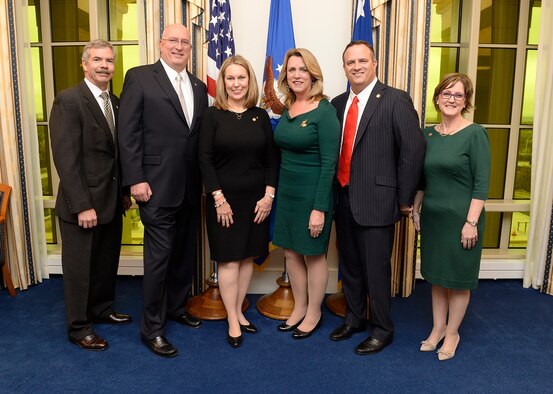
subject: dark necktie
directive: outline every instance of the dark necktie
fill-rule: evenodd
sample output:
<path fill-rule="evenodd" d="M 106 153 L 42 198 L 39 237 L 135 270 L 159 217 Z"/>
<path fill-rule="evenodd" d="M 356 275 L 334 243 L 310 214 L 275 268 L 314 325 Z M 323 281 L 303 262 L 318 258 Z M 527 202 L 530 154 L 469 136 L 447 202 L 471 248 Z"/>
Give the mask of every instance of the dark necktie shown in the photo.
<path fill-rule="evenodd" d="M 355 96 L 348 110 L 344 130 L 341 154 L 340 155 L 338 170 L 338 180 L 343 187 L 350 183 L 350 170 L 352 151 L 356 131 L 358 115 L 358 97 Z"/>

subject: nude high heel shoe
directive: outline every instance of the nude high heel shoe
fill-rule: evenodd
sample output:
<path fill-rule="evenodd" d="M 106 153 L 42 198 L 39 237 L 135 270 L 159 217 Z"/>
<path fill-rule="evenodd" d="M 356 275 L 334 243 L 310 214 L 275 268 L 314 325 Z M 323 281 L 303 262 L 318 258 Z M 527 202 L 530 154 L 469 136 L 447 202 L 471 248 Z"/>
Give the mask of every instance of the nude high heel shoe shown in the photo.
<path fill-rule="evenodd" d="M 444 331 L 437 342 L 436 343 L 432 343 L 428 341 L 428 339 L 421 342 L 421 345 L 419 350 L 422 352 L 431 352 L 435 351 L 437 346 L 445 337 L 445 329 Z"/>
<path fill-rule="evenodd" d="M 452 352 L 449 352 L 442 350 L 443 346 L 437 352 L 439 362 L 440 361 L 445 361 L 451 359 L 455 356 L 456 350 L 459 344 L 460 340 L 460 335 L 458 335 L 456 343 L 455 348 Z"/>

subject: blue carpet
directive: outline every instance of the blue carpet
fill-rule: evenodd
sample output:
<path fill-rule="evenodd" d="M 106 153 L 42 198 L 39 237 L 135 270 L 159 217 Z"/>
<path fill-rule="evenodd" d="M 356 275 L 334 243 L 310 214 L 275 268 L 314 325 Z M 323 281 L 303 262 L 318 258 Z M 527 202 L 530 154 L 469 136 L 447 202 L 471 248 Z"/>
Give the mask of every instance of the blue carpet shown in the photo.
<path fill-rule="evenodd" d="M 179 350 L 179 356 L 172 359 L 160 359 L 142 345 L 139 338 L 139 321 L 141 306 L 141 278 L 119 277 L 117 310 L 133 314 L 135 321 L 127 326 L 95 325 L 95 331 L 110 342 L 110 348 L 100 353 L 82 351 L 66 340 L 62 279 L 55 277 L 12 298 L 4 291 L 0 291 L 0 391 L 12 393 L 76 392 L 104 393 L 117 392 L 284 393 L 345 393 L 398 393 L 469 392 L 474 393 L 550 391 L 553 378 L 553 297 L 522 287 L 519 280 L 481 281 L 478 289 L 472 293 L 471 304 L 460 333 L 461 341 L 455 358 L 446 362 L 438 362 L 434 353 L 418 352 L 419 343 L 430 332 L 431 323 L 430 286 L 420 280 L 412 297 L 393 299 L 393 315 L 396 329 L 394 342 L 381 353 L 371 356 L 357 356 L 352 349 L 366 337 L 362 333 L 345 342 L 334 342 L 328 339 L 330 332 L 342 322 L 325 309 L 323 323 L 312 337 L 301 341 L 292 340 L 290 334 L 276 332 L 277 321 L 266 318 L 250 307 L 245 316 L 261 330 L 257 335 L 247 335 L 241 348 L 234 350 L 226 342 L 226 321 L 207 322 L 198 330 L 186 328 L 170 321 L 165 334 Z M 252 306 L 259 296 L 248 296 Z"/>

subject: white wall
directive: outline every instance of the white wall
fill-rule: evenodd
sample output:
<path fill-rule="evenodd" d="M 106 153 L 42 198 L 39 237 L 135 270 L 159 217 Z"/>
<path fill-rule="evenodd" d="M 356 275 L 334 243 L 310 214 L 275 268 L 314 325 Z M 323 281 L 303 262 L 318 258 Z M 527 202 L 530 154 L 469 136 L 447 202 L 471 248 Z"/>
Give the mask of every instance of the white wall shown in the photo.
<path fill-rule="evenodd" d="M 347 81 L 342 69 L 341 55 L 344 48 L 351 40 L 352 1 L 338 0 L 291 0 L 292 13 L 296 46 L 306 48 L 314 54 L 319 62 L 323 72 L 325 92 L 328 96 L 333 97 L 343 92 Z M 251 63 L 261 86 L 262 81 L 267 39 L 270 4 L 270 0 L 230 0 L 233 27 L 236 53 L 245 56 Z"/>

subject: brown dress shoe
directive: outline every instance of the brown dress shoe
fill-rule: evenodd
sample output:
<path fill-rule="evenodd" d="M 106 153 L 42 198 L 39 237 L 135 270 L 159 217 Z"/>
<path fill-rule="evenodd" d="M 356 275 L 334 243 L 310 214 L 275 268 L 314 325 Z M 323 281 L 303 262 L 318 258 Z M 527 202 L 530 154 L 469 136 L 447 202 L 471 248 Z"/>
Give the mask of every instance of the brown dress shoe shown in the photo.
<path fill-rule="evenodd" d="M 127 324 L 131 322 L 132 322 L 132 320 L 131 316 L 127 314 L 119 313 L 115 312 L 107 316 L 101 317 L 96 320 L 97 323 L 103 323 L 119 325 L 122 324 Z"/>
<path fill-rule="evenodd" d="M 75 339 L 70 337 L 69 340 L 73 343 L 77 345 L 81 348 L 85 350 L 98 351 L 102 351 L 108 348 L 108 342 L 95 334 L 92 333 L 80 339 Z"/>

